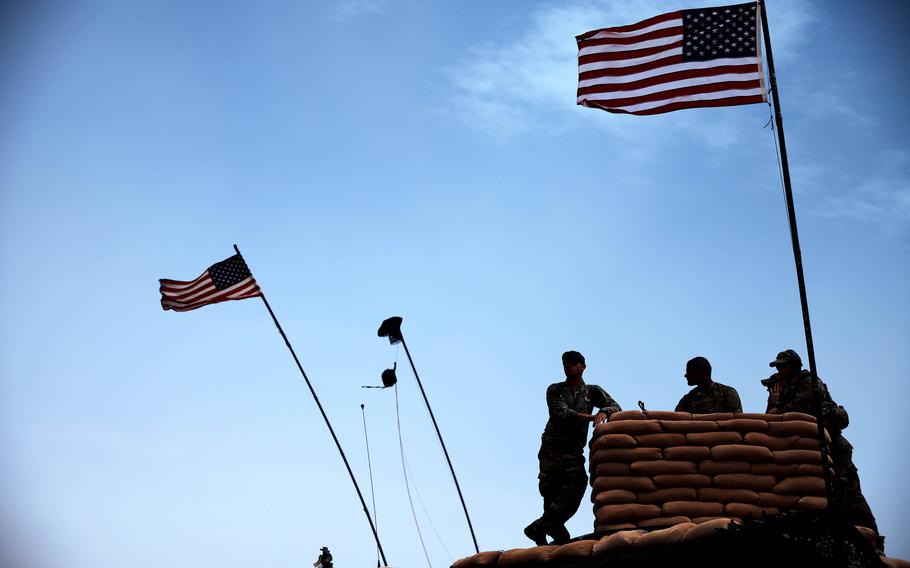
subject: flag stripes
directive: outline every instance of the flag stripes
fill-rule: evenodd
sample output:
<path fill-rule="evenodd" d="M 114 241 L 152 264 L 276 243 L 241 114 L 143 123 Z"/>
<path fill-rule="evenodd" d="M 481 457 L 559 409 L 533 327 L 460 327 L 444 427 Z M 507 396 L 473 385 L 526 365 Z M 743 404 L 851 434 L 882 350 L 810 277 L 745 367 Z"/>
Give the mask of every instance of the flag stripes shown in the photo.
<path fill-rule="evenodd" d="M 596 30 L 577 36 L 579 52 L 579 76 L 577 104 L 613 112 L 642 115 L 663 113 L 686 108 L 746 104 L 767 101 L 762 71 L 757 31 L 759 24 L 755 3 L 678 11 L 653 17 L 639 23 Z"/>
<path fill-rule="evenodd" d="M 243 260 L 238 254 L 224 261 L 214 264 L 194 280 L 188 281 L 180 281 L 168 279 L 160 279 L 161 306 L 164 310 L 189 311 L 210 304 L 231 300 L 240 300 L 253 297 L 262 296 L 261 290 Z"/>

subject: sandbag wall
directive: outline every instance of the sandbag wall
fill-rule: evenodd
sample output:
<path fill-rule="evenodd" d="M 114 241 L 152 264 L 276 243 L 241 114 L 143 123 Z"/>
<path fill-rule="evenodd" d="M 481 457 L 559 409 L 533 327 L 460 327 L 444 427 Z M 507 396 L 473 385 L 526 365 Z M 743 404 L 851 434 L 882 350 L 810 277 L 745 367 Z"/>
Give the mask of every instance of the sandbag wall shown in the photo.
<path fill-rule="evenodd" d="M 815 417 L 799 413 L 777 415 L 755 414 L 713 414 L 699 415 L 661 411 L 624 411 L 612 415 L 607 423 L 596 426 L 589 446 L 592 492 L 596 533 L 603 533 L 636 528 L 651 529 L 689 522 L 700 523 L 719 518 L 761 519 L 785 510 L 818 510 L 826 507 L 825 489 Z"/>

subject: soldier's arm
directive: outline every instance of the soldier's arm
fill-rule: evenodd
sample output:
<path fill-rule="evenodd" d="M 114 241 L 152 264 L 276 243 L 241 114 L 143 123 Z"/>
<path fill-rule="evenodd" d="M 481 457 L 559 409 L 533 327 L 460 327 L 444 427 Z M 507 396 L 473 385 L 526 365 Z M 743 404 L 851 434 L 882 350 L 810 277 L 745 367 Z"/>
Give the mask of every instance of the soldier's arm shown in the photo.
<path fill-rule="evenodd" d="M 731 387 L 728 391 L 727 402 L 727 406 L 731 412 L 738 413 L 742 413 L 742 407 L 740 398 L 736 389 Z"/>
<path fill-rule="evenodd" d="M 550 416 L 554 418 L 564 419 L 577 416 L 579 413 L 570 408 L 566 401 L 557 385 L 551 385 L 548 389 L 546 395 L 547 404 Z"/>
<path fill-rule="evenodd" d="M 834 433 L 839 432 L 846 428 L 849 423 L 849 417 L 844 407 L 839 405 L 832 399 L 826 386 L 823 382 L 819 381 L 822 397 L 822 411 L 826 427 Z"/>
<path fill-rule="evenodd" d="M 688 393 L 682 397 L 676 406 L 675 409 L 676 412 L 691 412 L 691 407 L 689 394 Z"/>
<path fill-rule="evenodd" d="M 600 409 L 598 414 L 603 414 L 605 418 L 617 412 L 621 411 L 620 405 L 602 388 L 598 386 L 595 390 L 596 394 L 593 401 L 595 405 Z"/>

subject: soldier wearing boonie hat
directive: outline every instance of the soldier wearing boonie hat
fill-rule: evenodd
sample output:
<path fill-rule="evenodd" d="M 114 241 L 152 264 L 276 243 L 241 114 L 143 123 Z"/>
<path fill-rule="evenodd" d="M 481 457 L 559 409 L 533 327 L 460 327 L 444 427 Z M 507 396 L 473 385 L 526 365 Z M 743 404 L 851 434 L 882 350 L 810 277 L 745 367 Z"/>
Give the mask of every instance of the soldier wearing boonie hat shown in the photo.
<path fill-rule="evenodd" d="M 834 467 L 834 489 L 836 498 L 841 501 L 848 519 L 852 524 L 867 527 L 878 533 L 877 524 L 868 504 L 862 493 L 857 469 L 852 460 L 852 446 L 841 433 L 849 425 L 849 418 L 845 409 L 833 401 L 825 384 L 818 378 L 821 403 L 821 417 L 815 397 L 815 385 L 811 372 L 802 368 L 802 359 L 792 348 L 778 353 L 776 358 L 768 364 L 778 370 L 772 376 L 761 381 L 769 390 L 768 413 L 779 414 L 794 412 L 809 414 L 822 419 L 831 437 L 830 449 Z M 880 537 L 879 548 L 883 550 L 883 544 Z"/>

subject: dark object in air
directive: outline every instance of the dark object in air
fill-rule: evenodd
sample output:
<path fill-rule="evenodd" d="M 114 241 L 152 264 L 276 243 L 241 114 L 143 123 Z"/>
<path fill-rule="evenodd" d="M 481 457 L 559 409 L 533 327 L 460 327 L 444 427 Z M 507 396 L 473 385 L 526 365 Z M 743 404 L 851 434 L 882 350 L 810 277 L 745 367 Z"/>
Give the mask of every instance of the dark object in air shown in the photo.
<path fill-rule="evenodd" d="M 390 344 L 394 345 L 402 341 L 401 324 L 403 320 L 401 317 L 395 316 L 384 320 L 378 330 L 378 337 L 388 337 Z"/>
<path fill-rule="evenodd" d="M 384 370 L 381 375 L 381 379 L 383 384 L 383 388 L 393 387 L 397 382 L 396 370 L 397 368 L 397 362 L 393 363 L 393 368 Z"/>
<path fill-rule="evenodd" d="M 643 401 L 639 400 L 638 403 L 638 405 L 642 412 L 646 411 L 645 405 Z"/>
<path fill-rule="evenodd" d="M 327 547 L 321 547 L 321 553 L 317 560 L 312 564 L 316 568 L 333 568 L 333 559 L 332 555 Z"/>

